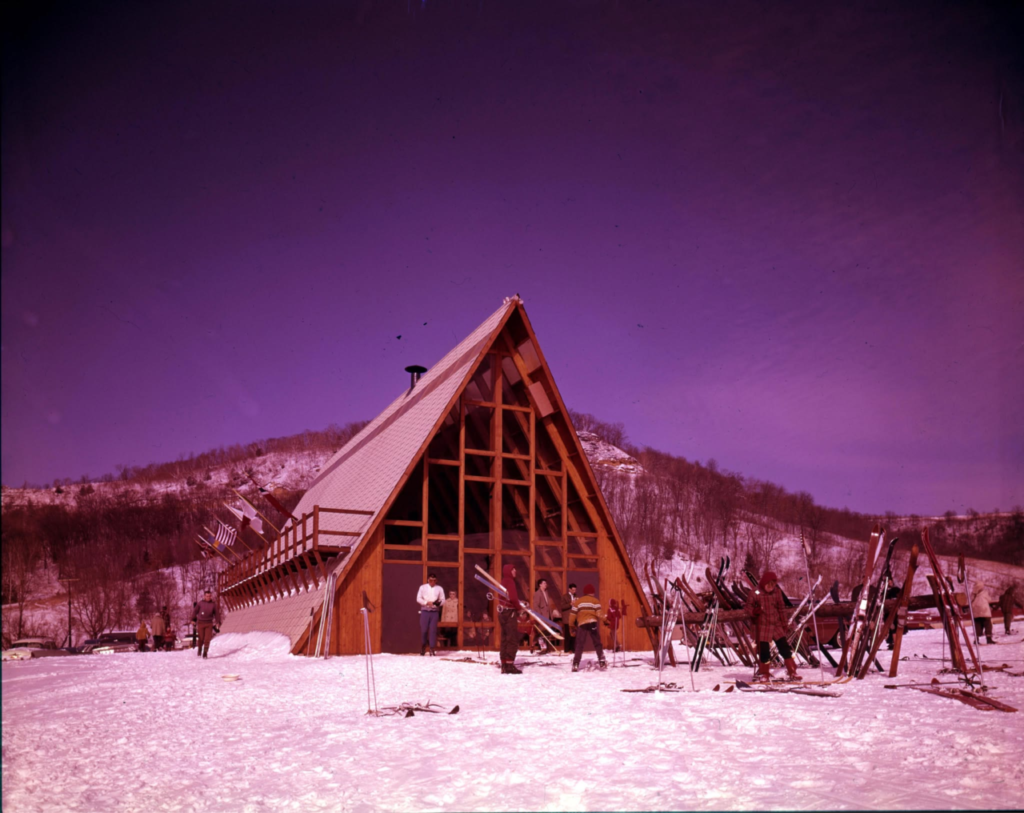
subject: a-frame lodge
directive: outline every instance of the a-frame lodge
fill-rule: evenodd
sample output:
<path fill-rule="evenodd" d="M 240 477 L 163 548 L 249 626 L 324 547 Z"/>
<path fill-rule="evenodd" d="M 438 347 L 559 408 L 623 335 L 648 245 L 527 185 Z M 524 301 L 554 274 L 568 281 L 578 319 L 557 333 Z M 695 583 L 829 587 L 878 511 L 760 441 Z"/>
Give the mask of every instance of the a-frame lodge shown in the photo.
<path fill-rule="evenodd" d="M 496 607 L 474 575 L 476 565 L 499 577 L 504 563 L 516 564 L 520 597 L 531 599 L 537 579 L 547 578 L 553 595 L 561 596 L 569 583 L 593 583 L 606 607 L 610 598 L 626 604 L 625 645 L 630 649 L 648 646 L 647 633 L 632 621 L 651 612 L 520 300 L 513 296 L 381 413 L 323 466 L 279 536 L 268 546 L 220 574 L 220 593 L 229 610 L 222 628 L 224 632 L 275 631 L 288 636 L 294 653 L 358 654 L 364 652 L 363 608 L 368 610 L 372 650 L 397 653 L 419 651 L 416 593 L 429 571 L 437 574 L 440 585 L 456 598 L 442 617 L 441 635 L 450 646 L 497 648 Z"/>

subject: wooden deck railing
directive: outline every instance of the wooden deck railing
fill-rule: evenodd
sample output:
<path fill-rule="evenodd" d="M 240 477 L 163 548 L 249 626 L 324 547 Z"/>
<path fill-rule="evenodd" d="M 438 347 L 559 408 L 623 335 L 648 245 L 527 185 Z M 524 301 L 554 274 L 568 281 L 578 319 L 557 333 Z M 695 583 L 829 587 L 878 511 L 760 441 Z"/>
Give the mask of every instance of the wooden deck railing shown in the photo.
<path fill-rule="evenodd" d="M 321 516 L 329 513 L 371 517 L 372 511 L 352 509 L 324 508 L 315 505 L 312 512 L 305 514 L 266 546 L 249 554 L 220 573 L 218 583 L 220 595 L 231 609 L 263 602 L 302 590 L 318 589 L 321 581 L 327 578 L 326 560 L 350 553 L 351 546 L 340 544 L 340 538 L 362 536 L 363 531 L 338 531 L 321 528 Z"/>

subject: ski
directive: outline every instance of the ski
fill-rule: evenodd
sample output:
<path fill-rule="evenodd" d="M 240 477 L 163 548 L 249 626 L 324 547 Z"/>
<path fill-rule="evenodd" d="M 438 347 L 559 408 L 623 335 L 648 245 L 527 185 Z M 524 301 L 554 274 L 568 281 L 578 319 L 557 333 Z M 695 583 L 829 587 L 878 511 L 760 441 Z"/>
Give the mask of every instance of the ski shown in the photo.
<path fill-rule="evenodd" d="M 871 580 L 884 532 L 877 523 L 872 530 L 865 561 L 865 573 L 860 592 L 850 623 L 850 634 L 847 638 L 847 644 L 844 648 L 836 674 L 838 675 L 846 671 L 852 656 L 857 652 L 867 619 L 870 600 L 869 596 Z"/>
<path fill-rule="evenodd" d="M 753 693 L 787 693 L 820 697 L 840 697 L 842 693 L 819 689 L 813 689 L 798 685 L 794 685 L 791 687 L 783 687 L 770 684 L 764 684 L 752 685 L 738 679 L 735 683 L 736 689 L 742 692 Z"/>
<path fill-rule="evenodd" d="M 949 634 L 951 650 L 957 652 L 964 672 L 966 673 L 966 664 L 959 640 L 959 633 L 964 634 L 964 640 L 976 671 L 980 676 L 983 672 L 981 665 L 969 636 L 963 628 L 963 618 L 959 607 L 956 603 L 942 578 L 942 573 L 939 561 L 930 541 L 927 526 L 922 530 L 922 543 L 932 568 L 934 579 L 929 578 L 929 583 L 936 582 L 937 586 L 933 584 L 933 588 L 940 605 L 940 614 L 948 620 L 947 630 Z"/>
<path fill-rule="evenodd" d="M 903 621 L 902 629 L 897 631 L 898 638 L 894 638 L 893 654 L 891 660 L 889 676 L 894 677 L 896 673 L 902 636 L 906 623 L 906 605 L 909 600 L 917 565 L 919 550 L 918 545 L 912 545 L 907 573 L 895 605 L 886 617 L 872 645 L 865 661 L 857 673 L 859 680 L 864 678 L 876 656 L 882 642 L 896 623 L 902 611 Z M 883 594 L 881 601 L 883 610 L 885 598 Z M 878 612 L 881 618 L 882 609 Z"/>
<path fill-rule="evenodd" d="M 924 688 L 912 687 L 914 690 L 938 696 L 956 700 L 964 704 L 983 711 L 995 711 L 996 707 L 981 701 L 973 697 L 966 696 L 954 690 L 944 690 L 936 688 Z"/>
<path fill-rule="evenodd" d="M 850 663 L 850 672 L 861 678 L 866 674 L 873 659 L 865 659 L 866 653 L 873 645 L 881 623 L 888 585 L 891 580 L 891 561 L 899 537 L 895 537 L 889 542 L 885 559 L 881 571 L 878 582 L 874 584 L 869 592 L 869 609 L 863 634 L 860 640 L 858 648 L 853 653 Z"/>
<path fill-rule="evenodd" d="M 552 637 L 562 640 L 562 633 L 550 626 L 553 622 L 549 622 L 542 616 L 534 611 L 525 602 L 520 601 L 520 607 L 525 612 L 545 631 Z M 476 564 L 476 569 L 479 573 L 474 576 L 481 583 L 491 588 L 503 597 L 507 599 L 508 595 L 503 585 L 499 582 L 485 570 Z"/>
<path fill-rule="evenodd" d="M 706 569 L 706 574 L 715 594 L 712 602 L 705 611 L 705 615 L 701 630 L 690 666 L 692 672 L 699 671 L 703 658 L 704 653 L 710 641 L 712 647 L 714 647 L 718 613 L 720 605 L 720 597 L 722 590 L 722 579 L 730 564 L 730 558 L 726 556 L 721 558 L 717 577 L 712 580 L 710 567 Z"/>

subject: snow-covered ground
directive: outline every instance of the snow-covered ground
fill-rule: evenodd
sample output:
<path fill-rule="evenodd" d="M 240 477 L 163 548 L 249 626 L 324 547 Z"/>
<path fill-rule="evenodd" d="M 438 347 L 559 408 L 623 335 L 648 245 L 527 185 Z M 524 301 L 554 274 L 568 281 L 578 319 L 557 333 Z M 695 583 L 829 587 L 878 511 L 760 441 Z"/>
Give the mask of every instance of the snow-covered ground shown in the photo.
<path fill-rule="evenodd" d="M 1023 710 L 1019 713 L 986 712 L 910 689 L 886 690 L 885 684 L 954 680 L 941 673 L 942 633 L 932 630 L 908 634 L 898 679 L 877 675 L 835 687 L 837 698 L 724 691 L 748 670 L 716 664 L 698 674 L 694 693 L 687 671 L 667 669 L 664 678 L 686 688 L 682 693 L 623 693 L 656 683 L 649 653 L 630 653 L 627 667 L 571 674 L 567 656 L 520 656 L 522 676 L 502 676 L 493 665 L 387 654 L 373 658 L 379 706 L 429 702 L 462 708 L 458 715 L 369 716 L 365 660 L 359 656 L 314 660 L 290 656 L 286 640 L 268 633 L 218 636 L 206 661 L 188 651 L 39 659 L 2 665 L 3 811 L 264 811 L 880 809 L 1022 808 L 1024 799 L 1024 678 L 1003 672 L 985 672 L 992 696 Z M 1024 623 L 1018 618 L 1014 634 L 981 649 L 984 662 L 1024 673 Z M 804 667 L 805 681 L 816 680 L 819 671 Z"/>

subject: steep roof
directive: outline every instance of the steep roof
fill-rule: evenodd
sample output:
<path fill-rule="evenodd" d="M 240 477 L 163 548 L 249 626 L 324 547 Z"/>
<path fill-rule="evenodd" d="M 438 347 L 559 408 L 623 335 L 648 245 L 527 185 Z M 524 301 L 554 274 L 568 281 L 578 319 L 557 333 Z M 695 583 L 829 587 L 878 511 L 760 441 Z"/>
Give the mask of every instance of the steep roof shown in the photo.
<path fill-rule="evenodd" d="M 371 528 L 386 503 L 448 410 L 482 356 L 490 346 L 519 301 L 514 297 L 507 300 L 468 336 L 425 373 L 416 385 L 403 393 L 324 465 L 293 513 L 298 516 L 311 512 L 314 506 L 370 511 L 371 515 L 346 515 L 322 513 L 320 522 L 323 530 L 363 532 Z"/>

